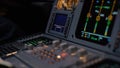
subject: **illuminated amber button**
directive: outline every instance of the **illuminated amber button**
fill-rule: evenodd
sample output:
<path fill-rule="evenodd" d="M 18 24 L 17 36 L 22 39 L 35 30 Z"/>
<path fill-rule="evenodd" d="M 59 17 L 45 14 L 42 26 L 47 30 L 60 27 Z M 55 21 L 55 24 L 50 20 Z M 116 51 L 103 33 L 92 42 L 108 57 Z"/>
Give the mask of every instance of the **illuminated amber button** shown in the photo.
<path fill-rule="evenodd" d="M 96 21 L 100 21 L 100 16 L 97 16 L 96 19 Z"/>
<path fill-rule="evenodd" d="M 112 14 L 111 16 L 110 14 L 108 17 L 108 21 L 109 19 L 111 21 L 113 18 Z"/>
<path fill-rule="evenodd" d="M 88 19 L 91 15 L 89 12 L 87 15 Z"/>

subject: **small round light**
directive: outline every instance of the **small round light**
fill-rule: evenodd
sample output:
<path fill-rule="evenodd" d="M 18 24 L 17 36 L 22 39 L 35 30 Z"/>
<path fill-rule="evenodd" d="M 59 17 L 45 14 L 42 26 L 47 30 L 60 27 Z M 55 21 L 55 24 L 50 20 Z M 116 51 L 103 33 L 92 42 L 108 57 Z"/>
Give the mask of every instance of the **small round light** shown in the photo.
<path fill-rule="evenodd" d="M 61 56 L 59 55 L 58 54 L 57 59 L 61 59 Z"/>
<path fill-rule="evenodd" d="M 66 57 L 68 54 L 65 52 L 64 52 L 60 54 L 62 58 Z"/>

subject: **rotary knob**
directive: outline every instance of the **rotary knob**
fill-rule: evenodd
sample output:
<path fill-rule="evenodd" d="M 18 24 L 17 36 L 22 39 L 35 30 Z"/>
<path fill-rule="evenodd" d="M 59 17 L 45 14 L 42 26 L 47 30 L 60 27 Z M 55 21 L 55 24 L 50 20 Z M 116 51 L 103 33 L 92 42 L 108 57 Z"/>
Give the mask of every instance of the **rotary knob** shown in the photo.
<path fill-rule="evenodd" d="M 84 49 L 82 48 L 78 50 L 77 54 L 80 58 L 80 56 L 84 56 L 88 54 L 88 52 Z"/>
<path fill-rule="evenodd" d="M 61 42 L 60 47 L 62 47 L 62 50 L 64 50 L 68 48 L 69 46 L 69 44 L 65 42 L 63 43 L 62 44 Z"/>
<path fill-rule="evenodd" d="M 70 52 L 73 53 L 77 52 L 78 51 L 78 47 L 73 47 L 75 48 L 71 48 Z"/>
<path fill-rule="evenodd" d="M 58 47 L 60 45 L 61 41 L 62 40 L 56 40 L 52 41 L 52 46 L 54 47 Z"/>

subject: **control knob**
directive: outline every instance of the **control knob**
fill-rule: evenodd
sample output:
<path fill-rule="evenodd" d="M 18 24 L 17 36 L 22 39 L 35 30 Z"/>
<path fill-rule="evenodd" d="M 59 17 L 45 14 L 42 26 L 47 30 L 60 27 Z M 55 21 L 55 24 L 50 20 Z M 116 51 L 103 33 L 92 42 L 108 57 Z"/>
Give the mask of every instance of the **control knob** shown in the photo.
<path fill-rule="evenodd" d="M 61 42 L 61 40 L 56 40 L 52 41 L 52 46 L 55 47 L 59 47 L 59 46 Z"/>
<path fill-rule="evenodd" d="M 69 46 L 69 44 L 65 42 L 64 42 L 60 44 L 60 46 L 62 49 L 63 50 L 67 49 Z"/>
<path fill-rule="evenodd" d="M 88 52 L 84 49 L 82 48 L 77 51 L 77 54 L 80 58 L 80 56 L 84 56 L 88 54 Z"/>

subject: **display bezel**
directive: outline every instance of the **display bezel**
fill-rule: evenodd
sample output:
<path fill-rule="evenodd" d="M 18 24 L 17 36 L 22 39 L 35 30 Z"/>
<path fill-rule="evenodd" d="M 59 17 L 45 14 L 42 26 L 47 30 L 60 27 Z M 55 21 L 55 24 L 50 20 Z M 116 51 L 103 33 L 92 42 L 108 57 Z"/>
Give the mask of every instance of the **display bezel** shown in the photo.
<path fill-rule="evenodd" d="M 115 23 L 113 27 L 113 29 L 111 33 L 111 40 L 107 45 L 103 46 L 103 45 L 88 41 L 77 38 L 75 34 L 77 27 L 76 27 L 78 24 L 81 13 L 82 10 L 80 10 L 76 11 L 76 14 L 74 14 L 75 18 L 74 16 L 71 26 L 71 27 L 68 38 L 68 40 L 72 41 L 80 45 L 81 46 L 83 46 L 96 49 L 99 50 L 107 52 L 112 53 L 113 49 L 114 49 L 115 41 L 116 41 L 120 26 L 120 19 L 119 21 L 120 15 L 120 11 L 118 8 L 118 15 L 117 13 L 116 18 L 114 22 Z M 81 2 L 79 8 L 77 9 L 81 9 L 85 7 L 83 7 L 84 2 Z"/>
<path fill-rule="evenodd" d="M 56 35 L 63 36 L 65 37 L 67 34 L 69 26 L 69 23 L 70 15 L 66 13 L 62 13 L 56 12 L 58 13 L 53 13 L 50 24 L 49 25 L 49 33 L 52 34 Z M 63 32 L 59 32 L 52 29 L 54 25 L 55 21 L 57 15 L 62 15 L 66 17 L 66 21 L 64 26 L 65 26 L 63 30 Z"/>
<path fill-rule="evenodd" d="M 79 18 L 77 26 L 75 33 L 75 37 L 79 39 L 80 39 L 90 42 L 94 43 L 105 46 L 106 45 L 108 45 L 111 40 L 112 31 L 111 30 L 111 35 L 109 37 L 107 36 L 103 36 L 105 37 L 104 39 L 102 35 L 94 34 L 93 35 L 94 35 L 93 38 L 94 36 L 97 40 L 97 37 L 102 37 L 103 39 L 104 40 L 100 41 L 91 40 L 87 38 L 83 38 L 79 35 L 82 35 L 82 33 L 86 34 L 90 34 L 88 35 L 92 36 L 92 34 L 93 33 L 85 32 L 80 31 L 82 30 L 82 27 L 79 27 L 84 25 L 80 23 L 81 21 L 82 16 L 81 18 L 82 15 L 83 17 L 82 13 L 83 15 L 83 9 L 86 10 L 84 9 L 86 8 L 82 8 L 82 11 L 80 15 L 80 18 Z M 115 17 L 116 19 L 117 14 L 116 16 L 115 14 L 114 19 L 112 22 L 115 22 Z M 108 42 L 106 39 L 108 38 L 109 39 Z M 113 24 L 112 27 L 114 26 Z M 84 3 L 83 6 L 84 7 Z M 104 41 L 105 39 L 106 41 Z M 82 20 L 83 20 L 84 19 L 82 19 Z M 83 22 L 82 21 L 82 23 L 83 23 Z M 97 35 L 99 36 L 96 36 Z"/>

